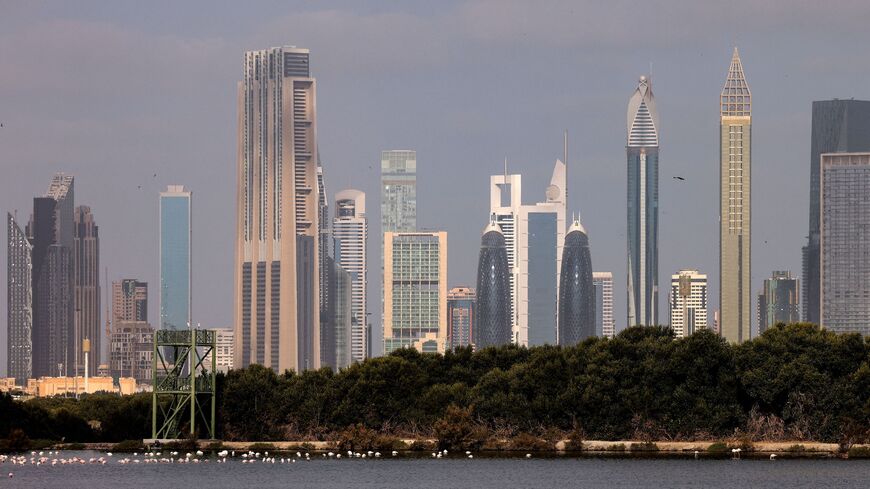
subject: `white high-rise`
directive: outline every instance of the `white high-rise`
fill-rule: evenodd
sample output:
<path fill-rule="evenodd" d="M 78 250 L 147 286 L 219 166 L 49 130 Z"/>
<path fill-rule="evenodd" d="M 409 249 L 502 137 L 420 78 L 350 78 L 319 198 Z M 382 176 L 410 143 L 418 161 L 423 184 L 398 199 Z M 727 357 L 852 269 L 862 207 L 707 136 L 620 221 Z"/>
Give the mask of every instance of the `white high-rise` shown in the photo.
<path fill-rule="evenodd" d="M 679 338 L 689 336 L 698 330 L 707 328 L 707 276 L 696 271 L 698 270 L 684 269 L 671 276 L 671 291 L 669 295 L 670 319 L 670 324 L 675 336 Z"/>
<path fill-rule="evenodd" d="M 351 361 L 362 361 L 368 356 L 367 347 L 367 263 L 366 259 L 368 231 L 365 204 L 365 192 L 348 188 L 337 193 L 335 199 L 335 216 L 333 222 L 333 229 L 335 262 L 351 276 Z"/>
<path fill-rule="evenodd" d="M 593 286 L 596 306 L 595 311 L 595 315 L 596 333 L 602 337 L 613 338 L 615 334 L 615 326 L 613 312 L 613 279 L 612 272 L 593 272 Z"/>
<path fill-rule="evenodd" d="M 512 333 L 516 344 L 527 346 L 556 343 L 559 280 L 566 225 L 566 165 L 560 160 L 556 160 L 550 183 L 545 192 L 545 201 L 530 205 L 522 205 L 521 175 L 513 174 L 493 175 L 490 179 L 490 217 L 500 228 L 505 238 L 510 274 Z"/>

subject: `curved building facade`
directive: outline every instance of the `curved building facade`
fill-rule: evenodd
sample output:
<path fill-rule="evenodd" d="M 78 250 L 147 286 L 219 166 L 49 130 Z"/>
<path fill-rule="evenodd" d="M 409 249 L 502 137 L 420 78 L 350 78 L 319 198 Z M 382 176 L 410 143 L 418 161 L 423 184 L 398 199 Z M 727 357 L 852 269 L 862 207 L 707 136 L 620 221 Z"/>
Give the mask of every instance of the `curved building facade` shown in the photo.
<path fill-rule="evenodd" d="M 507 251 L 504 235 L 497 225 L 491 223 L 484 229 L 480 250 L 477 281 L 477 292 L 476 327 L 473 332 L 473 341 L 478 349 L 493 346 L 508 344 L 512 342 L 511 321 L 511 293 L 509 277 L 510 270 L 508 264 Z"/>
<path fill-rule="evenodd" d="M 595 336 L 595 298 L 593 282 L 593 274 L 589 247 L 588 236 L 579 221 L 575 221 L 570 228 L 565 238 L 561 271 L 559 298 L 558 331 L 558 344 L 565 346 L 574 345 L 587 338 Z"/>

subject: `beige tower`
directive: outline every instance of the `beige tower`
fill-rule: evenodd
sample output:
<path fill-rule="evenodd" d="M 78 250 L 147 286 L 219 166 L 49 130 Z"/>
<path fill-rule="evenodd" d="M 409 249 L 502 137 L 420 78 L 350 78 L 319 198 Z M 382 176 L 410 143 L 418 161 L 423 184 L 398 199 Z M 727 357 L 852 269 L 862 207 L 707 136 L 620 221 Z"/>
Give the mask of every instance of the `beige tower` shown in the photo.
<path fill-rule="evenodd" d="M 315 79 L 310 76 L 308 50 L 290 46 L 245 53 L 244 79 L 238 85 L 237 237 L 235 255 L 235 363 L 238 368 L 257 363 L 281 372 L 288 368 L 298 371 L 320 366 L 317 152 L 316 136 Z"/>
<path fill-rule="evenodd" d="M 738 52 L 735 48 L 724 87 L 720 99 L 720 283 L 721 335 L 733 344 L 750 339 L 751 309 L 750 279 L 751 246 L 751 96 Z"/>

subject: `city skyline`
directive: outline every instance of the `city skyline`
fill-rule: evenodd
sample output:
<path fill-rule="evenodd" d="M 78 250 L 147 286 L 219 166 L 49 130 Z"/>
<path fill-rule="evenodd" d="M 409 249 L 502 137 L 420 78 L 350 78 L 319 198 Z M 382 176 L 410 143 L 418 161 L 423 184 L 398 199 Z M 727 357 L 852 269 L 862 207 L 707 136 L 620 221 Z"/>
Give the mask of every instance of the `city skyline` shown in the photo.
<path fill-rule="evenodd" d="M 615 307 L 620 311 L 625 309 L 620 291 L 624 290 L 623 276 L 619 260 L 614 259 L 608 248 L 619 248 L 621 243 L 624 238 L 620 238 L 619 231 L 609 224 L 607 220 L 618 221 L 621 213 L 617 210 L 596 217 L 589 209 L 596 208 L 588 204 L 599 202 L 605 203 L 604 207 L 611 206 L 615 200 L 605 194 L 595 191 L 595 187 L 606 189 L 608 193 L 614 194 L 618 203 L 621 186 L 619 172 L 608 174 L 611 166 L 618 166 L 619 154 L 618 143 L 615 147 L 612 143 L 613 126 L 609 121 L 612 117 L 611 112 L 619 112 L 619 104 L 600 84 L 601 79 L 608 79 L 615 85 L 619 85 L 619 92 L 624 93 L 638 73 L 646 71 L 647 58 L 651 57 L 649 53 L 645 52 L 634 55 L 630 53 L 620 57 L 614 57 L 621 66 L 617 71 L 619 76 L 615 75 L 610 63 L 602 63 L 606 75 L 598 79 L 598 86 L 593 79 L 592 86 L 600 88 L 602 102 L 598 103 L 581 97 L 569 99 L 567 106 L 562 106 L 557 110 L 550 107 L 544 102 L 544 109 L 540 114 L 540 118 L 544 120 L 550 119 L 539 129 L 535 129 L 528 139 L 530 143 L 528 149 L 522 148 L 508 139 L 519 139 L 520 130 L 511 126 L 503 126 L 494 125 L 492 129 L 485 129 L 481 142 L 470 146 L 468 152 L 445 151 L 439 152 L 435 151 L 436 146 L 424 140 L 421 145 L 419 138 L 415 140 L 407 130 L 393 126 L 387 125 L 378 131 L 390 132 L 389 137 L 382 136 L 377 138 L 373 138 L 371 147 L 357 148 L 355 144 L 360 136 L 353 136 L 354 144 L 350 144 L 345 148 L 334 143 L 339 136 L 333 131 L 322 131 L 325 137 L 332 140 L 328 146 L 325 139 L 321 143 L 325 150 L 333 154 L 327 159 L 331 161 L 342 161 L 343 167 L 339 167 L 339 175 L 333 176 L 332 185 L 335 189 L 344 186 L 341 181 L 341 171 L 348 170 L 349 178 L 355 175 L 363 175 L 363 184 L 358 186 L 364 191 L 375 192 L 376 186 L 371 186 L 372 178 L 364 169 L 368 167 L 365 163 L 376 159 L 378 150 L 393 147 L 416 147 L 420 152 L 422 161 L 430 161 L 451 172 L 469 171 L 465 179 L 455 179 L 456 189 L 451 189 L 442 180 L 434 180 L 430 190 L 420 189 L 421 195 L 424 191 L 429 192 L 428 197 L 420 199 L 421 203 L 425 202 L 433 196 L 443 193 L 447 189 L 443 202 L 445 207 L 441 210 L 434 202 L 428 206 L 420 205 L 421 221 L 436 227 L 448 227 L 448 231 L 460 230 L 471 227 L 472 219 L 457 216 L 456 210 L 459 206 L 476 208 L 475 213 L 480 214 L 481 208 L 486 211 L 480 203 L 476 203 L 470 199 L 463 197 L 463 193 L 469 193 L 471 189 L 480 188 L 481 175 L 488 175 L 498 171 L 504 153 L 508 154 L 512 170 L 525 174 L 532 182 L 527 183 L 527 188 L 538 188 L 542 186 L 534 182 L 535 178 L 541 183 L 546 183 L 546 177 L 539 175 L 546 172 L 529 166 L 539 167 L 544 155 L 551 156 L 557 156 L 560 149 L 556 138 L 563 127 L 568 127 L 572 134 L 577 134 L 580 139 L 574 146 L 586 152 L 583 157 L 576 157 L 571 161 L 575 161 L 591 170 L 582 180 L 579 176 L 571 182 L 575 188 L 587 188 L 585 192 L 573 192 L 572 197 L 577 200 L 569 203 L 572 209 L 576 207 L 585 209 L 584 218 L 584 223 L 589 223 L 590 229 L 595 229 L 596 243 L 600 243 L 596 253 L 596 262 L 601 268 L 614 270 L 616 293 Z M 16 161 L 16 173 L 18 173 L 17 165 L 20 160 L 22 167 L 31 167 L 32 170 L 20 170 L 21 179 L 16 181 L 15 188 L 8 187 L 8 192 L 3 192 L 3 200 L 4 210 L 26 209 L 25 200 L 17 196 L 24 194 L 31 195 L 42 185 L 37 182 L 43 181 L 56 170 L 62 170 L 78 175 L 80 181 L 89 187 L 89 191 L 82 193 L 88 197 L 84 200 L 91 205 L 99 217 L 103 233 L 101 237 L 104 253 L 109 255 L 107 264 L 112 275 L 140 276 L 145 280 L 157 284 L 155 273 L 150 270 L 145 270 L 140 274 L 140 265 L 134 263 L 127 265 L 130 256 L 134 256 L 152 270 L 156 261 L 148 256 L 154 257 L 156 253 L 154 249 L 153 226 L 147 223 L 156 222 L 153 202 L 154 196 L 152 192 L 145 201 L 138 201 L 136 185 L 143 183 L 145 187 L 155 179 L 165 183 L 169 181 L 182 181 L 189 182 L 192 187 L 198 190 L 199 194 L 205 201 L 201 205 L 202 211 L 206 217 L 204 226 L 209 226 L 204 231 L 202 247 L 209 247 L 211 243 L 216 243 L 215 236 L 225 236 L 226 232 L 222 225 L 217 225 L 218 220 L 214 217 L 208 217 L 221 214 L 207 209 L 226 209 L 226 204 L 219 204 L 213 207 L 217 199 L 224 199 L 223 194 L 229 189 L 223 184 L 214 186 L 216 195 L 210 195 L 206 197 L 201 189 L 208 188 L 209 183 L 215 183 L 215 176 L 196 176 L 199 171 L 193 172 L 188 169 L 215 168 L 218 175 L 226 175 L 228 167 L 231 174 L 232 165 L 226 165 L 232 157 L 226 158 L 227 154 L 234 154 L 233 147 L 226 151 L 226 145 L 218 144 L 214 147 L 206 148 L 204 155 L 191 158 L 194 153 L 186 153 L 173 148 L 172 139 L 168 138 L 168 145 L 158 144 L 152 146 L 161 146 L 161 157 L 149 158 L 150 164 L 145 166 L 141 156 L 132 155 L 128 162 L 123 162 L 118 172 L 105 175 L 100 175 L 96 169 L 109 168 L 108 164 L 100 167 L 106 159 L 99 152 L 95 153 L 73 142 L 61 152 L 57 150 L 52 154 L 52 143 L 57 137 L 58 131 L 57 127 L 48 127 L 46 133 L 46 144 L 44 148 L 37 148 L 25 137 L 21 138 L 21 131 L 28 127 L 28 118 L 23 118 L 24 126 L 14 103 L 11 108 L 11 116 L 5 112 L 2 116 L 6 125 L 0 133 L 0 144 L 4 144 L 4 149 L 9 146 L 8 141 L 14 138 L 22 143 L 15 148 L 10 148 L 11 154 L 10 159 L 3 161 Z M 780 82 L 787 73 L 793 78 L 799 78 L 801 65 L 797 61 L 803 60 L 809 62 L 813 61 L 812 55 L 815 52 L 811 49 L 800 57 L 787 53 L 784 59 L 775 59 L 770 56 L 771 47 L 760 46 L 752 42 L 751 31 L 758 28 L 758 23 L 750 27 L 742 27 L 744 39 L 725 39 L 717 38 L 714 47 L 707 41 L 697 48 L 701 55 L 696 54 L 690 59 L 698 61 L 686 63 L 687 68 L 678 68 L 675 62 L 668 62 L 667 54 L 655 56 L 656 66 L 655 65 L 656 94 L 663 100 L 671 99 L 662 114 L 663 124 L 667 130 L 663 131 L 669 142 L 667 149 L 667 158 L 663 157 L 670 166 L 666 172 L 663 166 L 662 173 L 662 187 L 666 185 L 665 180 L 670 178 L 674 174 L 686 177 L 691 181 L 697 183 L 708 192 L 715 184 L 711 176 L 715 175 L 714 171 L 716 159 L 715 155 L 703 150 L 699 151 L 700 143 L 695 144 L 694 140 L 703 141 L 705 145 L 711 145 L 711 135 L 715 136 L 715 127 L 711 132 L 708 121 L 704 121 L 704 117 L 696 117 L 697 112 L 703 112 L 709 115 L 711 107 L 705 106 L 704 110 L 688 107 L 689 103 L 702 106 L 702 100 L 709 100 L 710 94 L 714 97 L 721 82 L 721 59 L 731 50 L 731 45 L 736 44 L 740 45 L 744 53 L 752 53 L 753 65 L 753 91 L 757 93 L 772 93 L 772 85 L 783 86 Z M 795 93 L 800 91 L 793 88 L 785 87 L 778 99 L 768 101 L 765 110 L 765 118 L 770 118 L 764 130 L 772 137 L 763 143 L 759 139 L 753 149 L 755 158 L 761 161 L 765 161 L 769 168 L 762 170 L 762 175 L 754 175 L 757 184 L 768 187 L 772 184 L 774 192 L 787 190 L 794 191 L 797 203 L 794 207 L 807 207 L 799 204 L 806 201 L 805 191 L 808 174 L 806 167 L 806 156 L 808 145 L 807 141 L 810 101 L 826 98 L 854 96 L 858 97 L 865 96 L 857 84 L 849 85 L 849 80 L 862 77 L 856 75 L 855 71 L 847 71 L 840 80 L 831 80 L 827 76 L 823 83 L 819 82 L 802 85 L 804 92 L 811 92 L 795 98 Z M 799 269 L 799 249 L 794 249 L 794 239 L 805 234 L 799 226 L 792 226 L 791 220 L 806 222 L 806 216 L 803 210 L 790 211 L 786 216 L 780 216 L 781 206 L 773 205 L 769 199 L 766 203 L 755 202 L 756 214 L 761 207 L 763 213 L 767 213 L 767 217 L 761 216 L 761 222 L 756 219 L 757 229 L 765 229 L 765 222 L 768 226 L 775 222 L 773 218 L 786 218 L 786 222 L 776 223 L 766 236 L 756 237 L 756 242 L 760 246 L 766 240 L 770 240 L 769 249 L 764 256 L 759 257 L 754 249 L 755 260 L 753 268 L 764 270 L 777 269 Z M 669 202 L 662 201 L 662 231 L 667 230 L 674 235 L 672 244 L 676 243 L 681 236 L 692 231 L 684 230 L 700 223 L 701 234 L 710 233 L 715 227 L 709 224 L 710 209 L 715 209 L 715 201 L 710 201 L 709 196 L 694 190 L 687 190 L 688 195 L 679 194 L 679 199 L 692 200 L 699 203 L 700 210 L 696 213 L 679 210 L 679 201 L 675 194 L 671 196 Z M 332 53 L 315 39 L 310 42 L 305 38 L 285 39 L 286 35 L 255 43 L 249 40 L 245 42 L 232 43 L 231 49 L 225 50 L 230 53 L 226 62 L 233 68 L 233 73 L 237 73 L 238 57 L 240 52 L 247 48 L 273 45 L 287 42 L 291 42 L 307 46 L 317 47 L 318 56 L 333 57 L 332 59 L 324 58 L 323 67 L 318 73 L 319 78 L 324 78 L 325 72 L 332 72 L 332 100 L 329 104 L 337 104 L 340 100 L 346 101 L 347 96 L 336 98 L 336 84 L 334 53 Z M 461 238 L 457 232 L 451 232 L 451 249 L 464 251 L 451 254 L 450 260 L 455 263 L 451 268 L 450 285 L 461 283 L 470 283 L 473 275 L 466 271 L 476 259 L 475 253 L 478 236 L 474 236 L 468 239 Z M 203 263 L 194 266 L 203 266 L 203 280 L 210 284 L 215 284 L 214 296 L 226 298 L 228 287 L 224 284 L 229 280 L 221 269 L 229 262 L 224 258 L 214 259 L 227 254 L 226 250 L 221 251 L 222 246 L 217 245 L 214 250 L 205 250 L 206 254 L 203 258 Z M 195 312 L 194 316 L 203 318 L 202 324 L 212 326 L 224 326 L 232 321 L 225 320 L 230 316 L 226 306 L 217 301 L 211 303 L 207 302 L 201 305 L 202 309 L 202 314 Z M 700 269 L 714 270 L 715 254 L 711 257 L 707 251 L 702 252 L 679 245 L 674 248 L 674 255 L 687 251 L 690 255 L 685 261 L 692 263 L 697 263 Z M 142 213 L 142 218 L 137 220 L 139 225 L 146 223 L 142 231 L 138 231 L 131 227 L 120 222 L 120 216 L 112 207 L 122 208 L 128 212 Z M 439 132 L 437 138 L 440 144 L 446 144 L 445 148 L 459 149 L 463 147 L 456 143 L 465 143 L 465 138 L 455 132 L 447 133 Z M 156 131 L 152 128 L 143 132 L 140 138 L 134 141 L 119 139 L 120 145 L 137 145 L 142 141 L 154 140 L 158 141 L 167 135 Z M 228 124 L 231 128 L 235 119 L 232 113 L 235 108 L 231 107 L 229 118 L 188 114 L 185 120 L 189 122 L 199 121 L 203 119 L 222 120 L 221 125 Z M 578 128 L 578 119 L 582 119 L 586 114 L 593 114 L 603 127 L 601 131 L 589 130 L 589 126 L 582 125 Z M 483 108 L 490 106 L 496 100 L 503 102 L 507 100 L 497 90 L 490 99 L 484 98 L 481 102 Z M 575 85 L 569 87 L 563 80 L 557 85 L 547 85 L 554 87 L 566 86 L 555 91 L 561 96 L 570 96 L 568 90 L 577 90 Z M 662 258 L 661 268 L 668 270 L 677 268 L 673 264 L 675 259 L 666 257 L 662 252 Z M 693 131 L 683 123 L 682 127 L 673 121 L 678 117 L 693 124 L 701 126 L 697 131 Z M 689 83 L 681 82 L 679 76 L 688 73 L 698 73 L 698 78 Z M 380 94 L 377 98 L 382 102 L 390 98 L 395 98 L 400 100 L 407 95 L 400 91 L 387 97 Z M 785 153 L 775 159 L 769 157 L 765 158 L 757 152 L 764 151 L 769 155 L 773 154 L 774 148 L 777 152 L 785 148 Z M 676 50 L 673 46 L 655 44 L 654 47 L 664 53 Z M 377 19 L 377 15 L 363 12 L 353 16 L 363 19 Z M 675 98 L 675 92 L 690 90 L 684 101 Z M 783 179 L 782 174 L 786 168 L 794 168 L 794 172 L 798 177 L 787 176 Z M 476 127 L 484 127 L 495 121 L 486 116 Z M 202 129 L 195 128 L 191 135 L 195 141 L 200 138 Z M 125 21 L 117 21 L 110 15 L 106 23 L 110 25 L 116 24 L 123 25 Z M 47 113 L 45 108 L 37 104 L 35 108 L 35 115 Z M 478 80 L 471 78 L 471 87 L 475 93 L 482 93 L 476 88 Z M 134 163 L 149 170 L 137 173 L 133 168 Z M 702 241 L 696 248 L 709 248 L 711 241 Z M 221 105 L 225 102 L 216 102 L 219 97 L 210 97 L 210 105 Z M 718 61 L 707 64 L 700 58 L 715 57 Z M 72 129 L 81 135 L 88 135 L 84 130 L 85 126 L 79 125 L 79 129 Z M 424 123 L 423 128 L 415 128 L 414 131 L 431 129 L 432 123 Z M 805 7 L 801 7 L 795 15 L 808 15 Z M 474 230 L 481 226 L 479 216 L 474 223 Z M 148 36 L 151 32 L 146 28 L 142 28 L 142 36 Z M 185 110 L 191 110 L 199 107 L 194 96 L 193 106 Z M 205 93 L 214 95 L 215 88 L 203 90 Z M 425 15 L 413 15 L 405 14 L 412 18 L 425 18 Z M 614 316 L 620 319 L 626 316 L 620 312 L 616 312 Z M 107 203 L 115 199 L 120 205 L 114 206 Z M 789 148 L 782 141 L 790 141 L 794 149 Z M 108 229 L 112 229 L 111 236 L 107 237 L 104 232 Z M 231 88 L 237 76 L 234 75 L 228 86 Z M 225 84 L 226 78 L 218 77 L 221 81 L 221 88 Z M 831 23 L 830 19 L 822 16 L 821 21 Z M 669 223 L 665 212 L 670 212 L 672 216 Z M 704 92 L 706 99 L 696 96 L 700 92 Z M 429 216 L 437 216 L 443 212 L 443 216 L 432 220 Z M 148 116 L 153 117 L 157 109 L 152 109 Z M 430 169 L 428 175 L 435 175 L 436 169 Z M 159 177 L 152 177 L 152 166 Z M 336 120 L 334 105 L 332 118 L 334 124 Z M 707 77 L 705 70 L 716 71 Z M 502 111 L 493 115 L 504 116 L 506 112 Z M 757 273 L 755 279 L 752 283 L 760 283 Z M 847 53 L 838 53 L 837 57 L 845 57 Z M 128 152 L 128 150 L 112 152 L 116 154 Z M 22 90 L 13 84 L 12 90 Z M 461 154 L 459 160 L 451 154 Z M 474 165 L 479 165 L 484 170 L 477 170 Z M 354 121 L 350 121 L 342 127 L 356 127 L 347 125 Z M 715 297 L 717 293 L 711 290 L 711 297 Z M 207 126 L 211 123 L 204 120 L 201 122 Z M 677 182 L 669 181 L 668 184 L 678 185 Z M 427 213 L 427 219 L 422 219 L 423 213 Z M 379 216 L 373 215 L 372 219 L 377 221 Z M 777 73 L 772 75 L 773 68 L 777 68 Z M 767 149 L 759 149 L 759 144 L 763 145 Z M 660 61 L 660 56 L 665 56 L 665 61 Z M 133 85 L 130 90 L 136 90 L 137 86 Z M 763 19 L 757 22 L 763 23 L 768 21 Z M 155 188 L 151 188 L 147 191 L 154 192 Z M 106 192 L 96 192 L 104 188 Z M 119 191 L 129 195 L 119 195 Z M 668 198 L 663 191 L 663 199 Z M 804 66 L 805 73 L 810 69 Z M 520 112 L 526 109 L 521 108 L 516 110 Z M 782 109 L 785 105 L 789 106 L 786 110 Z M 756 130 L 763 130 L 759 128 L 756 122 Z M 622 73 L 621 70 L 625 70 L 630 73 Z M 612 49 L 612 41 L 608 41 Z M 794 130 L 796 126 L 800 126 L 798 130 Z M 330 136 L 326 136 L 330 132 L 334 134 Z M 128 265 L 132 269 L 125 270 Z M 660 247 L 665 247 L 664 241 Z M 187 73 L 182 70 L 181 75 Z M 493 134 L 500 134 L 497 138 Z M 686 228 L 682 228 L 684 221 Z M 473 244 L 467 246 L 468 241 Z M 665 260 L 671 262 L 666 265 Z M 308 36 L 311 31 L 307 29 Z M 496 60 L 497 64 L 503 62 Z M 459 241 L 465 239 L 466 243 Z M 304 32 L 300 37 L 305 37 Z M 508 62 L 503 64 L 508 67 Z M 83 96 L 88 96 L 86 91 Z M 669 122 L 667 117 L 672 117 Z M 787 161 L 789 166 L 784 166 Z M 481 49 L 478 45 L 475 49 Z M 66 110 L 60 107 L 60 111 Z M 171 110 L 166 114 L 172 114 Z M 378 177 L 374 176 L 374 182 Z M 671 190 L 678 188 L 673 186 Z M 556 51 L 560 50 L 557 45 Z M 25 42 L 36 42 L 32 40 Z M 706 127 L 704 131 L 699 130 Z M 572 177 L 578 173 L 574 172 Z M 600 262 L 598 256 L 602 257 Z M 467 180 L 468 184 L 462 181 Z M 19 186 L 23 191 L 18 190 Z M 585 184 L 586 179 L 589 183 Z"/>

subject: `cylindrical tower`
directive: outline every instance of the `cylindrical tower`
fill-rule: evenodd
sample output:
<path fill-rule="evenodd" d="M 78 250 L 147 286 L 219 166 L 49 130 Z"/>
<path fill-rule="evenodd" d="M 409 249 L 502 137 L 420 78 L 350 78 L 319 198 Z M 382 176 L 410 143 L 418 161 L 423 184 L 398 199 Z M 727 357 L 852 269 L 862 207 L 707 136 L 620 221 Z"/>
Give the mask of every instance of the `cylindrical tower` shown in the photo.
<path fill-rule="evenodd" d="M 474 332 L 474 343 L 478 349 L 493 346 L 510 344 L 512 339 L 511 329 L 510 304 L 511 299 L 509 277 L 509 269 L 505 239 L 500 229 L 496 224 L 491 222 L 483 231 L 479 260 L 477 280 L 477 326 Z"/>
<path fill-rule="evenodd" d="M 574 345 L 585 339 L 595 335 L 595 306 L 592 269 L 588 238 L 584 228 L 577 219 L 570 227 L 565 239 L 560 280 L 558 325 L 558 343 L 563 346 Z"/>

